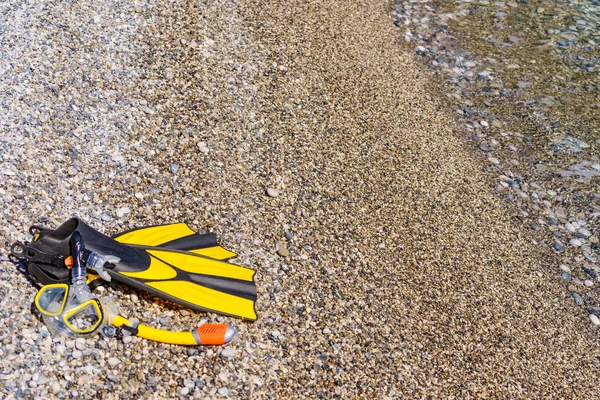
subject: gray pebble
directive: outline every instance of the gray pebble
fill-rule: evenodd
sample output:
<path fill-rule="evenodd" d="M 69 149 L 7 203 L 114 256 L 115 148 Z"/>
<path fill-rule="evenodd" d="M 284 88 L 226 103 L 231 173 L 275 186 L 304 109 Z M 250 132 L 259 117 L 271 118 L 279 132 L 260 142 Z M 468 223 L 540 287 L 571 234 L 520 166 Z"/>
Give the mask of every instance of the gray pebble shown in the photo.
<path fill-rule="evenodd" d="M 581 297 L 578 293 L 573 293 L 572 295 L 576 304 L 581 305 L 583 304 L 583 301 Z"/>
<path fill-rule="evenodd" d="M 563 245 L 559 243 L 555 243 L 553 246 L 554 249 L 558 252 L 563 252 L 565 248 L 564 247 Z"/>

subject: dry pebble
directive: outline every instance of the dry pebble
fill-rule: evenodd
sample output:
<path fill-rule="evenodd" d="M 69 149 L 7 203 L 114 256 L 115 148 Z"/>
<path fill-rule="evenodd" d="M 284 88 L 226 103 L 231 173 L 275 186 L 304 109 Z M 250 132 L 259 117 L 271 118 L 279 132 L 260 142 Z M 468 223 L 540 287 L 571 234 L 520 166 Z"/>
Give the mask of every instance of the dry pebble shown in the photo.
<path fill-rule="evenodd" d="M 271 188 L 268 188 L 266 192 L 268 196 L 272 197 L 276 197 L 279 196 L 279 191 L 275 189 Z"/>

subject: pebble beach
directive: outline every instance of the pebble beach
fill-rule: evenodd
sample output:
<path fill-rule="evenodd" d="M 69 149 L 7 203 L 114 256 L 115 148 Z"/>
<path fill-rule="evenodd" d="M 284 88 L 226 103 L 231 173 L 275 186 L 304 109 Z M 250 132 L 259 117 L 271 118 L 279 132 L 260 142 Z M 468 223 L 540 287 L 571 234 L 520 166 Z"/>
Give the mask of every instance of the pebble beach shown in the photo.
<path fill-rule="evenodd" d="M 597 398 L 600 382 L 600 236 L 599 143 L 600 87 L 600 6 L 597 1 L 571 0 L 566 2 L 422 1 L 263 1 L 153 0 L 134 2 L 97 1 L 0 3 L 0 193 L 3 205 L 0 215 L 0 398 L 149 398 Z M 221 244 L 239 254 L 233 262 L 256 270 L 258 321 L 251 323 L 187 309 L 111 281 L 94 290 L 101 297 L 113 298 L 121 313 L 153 326 L 182 331 L 206 322 L 230 323 L 239 334 L 228 346 L 204 348 L 165 345 L 132 337 L 69 339 L 53 335 L 30 311 L 36 290 L 7 258 L 12 242 L 30 240 L 27 230 L 33 224 L 55 227 L 75 215 L 103 233 L 113 234 L 136 227 L 182 221 L 197 230 L 215 232 Z"/>

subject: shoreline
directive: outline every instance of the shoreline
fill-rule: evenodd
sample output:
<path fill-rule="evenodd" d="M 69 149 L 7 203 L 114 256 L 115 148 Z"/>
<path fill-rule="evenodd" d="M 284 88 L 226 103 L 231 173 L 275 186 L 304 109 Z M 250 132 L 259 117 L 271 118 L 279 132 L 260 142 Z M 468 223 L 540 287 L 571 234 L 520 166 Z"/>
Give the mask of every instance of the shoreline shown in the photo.
<path fill-rule="evenodd" d="M 600 67 L 586 67 L 581 55 L 568 53 L 573 51 L 585 54 L 592 62 L 600 53 L 600 35 L 593 30 L 600 24 L 600 6 L 584 2 L 588 8 L 574 10 L 573 2 L 541 7 L 530 6 L 528 2 L 491 2 L 484 0 L 453 3 L 433 1 L 411 2 L 397 0 L 391 14 L 393 21 L 408 44 L 436 76 L 448 83 L 450 91 L 447 95 L 464 122 L 463 128 L 475 148 L 479 149 L 488 160 L 485 169 L 492 177 L 496 191 L 502 194 L 520 210 L 520 222 L 524 229 L 538 234 L 544 246 L 554 251 L 559 262 L 552 267 L 576 304 L 581 306 L 594 325 L 600 316 L 600 247 L 599 243 L 600 215 L 600 163 L 598 156 L 600 149 L 600 102 L 586 104 L 587 99 L 565 95 L 567 84 L 588 87 L 594 82 L 598 86 L 588 90 L 588 99 L 600 90 Z M 565 18 L 551 22 L 553 28 L 540 29 L 546 22 L 551 6 L 553 15 L 584 15 L 589 12 L 589 18 L 574 17 L 579 23 L 576 29 L 565 24 Z M 587 121 L 574 126 L 570 121 L 577 118 L 586 108 L 596 115 L 585 115 Z M 558 63 L 542 75 L 538 66 L 546 62 Z M 551 77 L 559 69 L 563 75 L 556 78 L 564 84 L 558 87 Z M 580 59 L 579 65 L 567 62 L 561 66 L 563 59 Z M 559 106 L 569 105 L 566 115 Z"/>

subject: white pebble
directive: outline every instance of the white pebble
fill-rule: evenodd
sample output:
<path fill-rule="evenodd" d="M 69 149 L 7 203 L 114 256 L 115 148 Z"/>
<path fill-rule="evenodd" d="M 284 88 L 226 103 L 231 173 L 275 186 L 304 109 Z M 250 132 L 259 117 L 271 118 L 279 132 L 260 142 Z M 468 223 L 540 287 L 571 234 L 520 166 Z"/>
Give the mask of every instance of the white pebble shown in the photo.
<path fill-rule="evenodd" d="M 138 302 L 139 300 L 137 295 L 133 294 L 131 294 L 130 297 L 130 299 L 134 304 Z"/>
<path fill-rule="evenodd" d="M 126 335 L 128 336 L 124 336 L 122 340 L 123 343 L 126 344 L 130 343 L 132 340 L 132 336 L 130 335 Z"/>
<path fill-rule="evenodd" d="M 560 265 L 560 269 L 565 272 L 570 272 L 570 268 L 566 265 L 562 264 L 564 265 Z"/>
<path fill-rule="evenodd" d="M 51 387 L 51 390 L 53 394 L 58 394 L 60 392 L 61 388 L 60 384 L 58 382 L 54 382 Z"/>
<path fill-rule="evenodd" d="M 223 349 L 221 353 L 221 356 L 228 358 L 231 358 L 235 356 L 236 354 L 236 349 L 231 347 L 226 347 L 228 348 Z"/>
<path fill-rule="evenodd" d="M 78 359 L 82 357 L 83 356 L 82 352 L 78 350 L 74 350 L 72 353 L 72 357 L 75 359 Z"/>
<path fill-rule="evenodd" d="M 266 190 L 268 196 L 273 197 L 277 197 L 279 195 L 279 191 L 276 191 L 278 190 L 272 188 L 268 188 L 267 191 Z"/>
<path fill-rule="evenodd" d="M 580 240 L 578 239 L 571 239 L 569 242 L 572 246 L 576 247 L 580 247 L 582 244 Z"/>
<path fill-rule="evenodd" d="M 223 396 L 227 396 L 229 393 L 229 392 L 228 388 L 224 387 L 220 388 L 217 392 Z"/>
<path fill-rule="evenodd" d="M 180 392 L 181 394 L 181 395 L 185 396 L 189 394 L 189 390 L 191 390 L 187 387 L 183 387 L 185 388 L 182 388 Z"/>
<path fill-rule="evenodd" d="M 569 232 L 573 233 L 577 230 L 575 228 L 571 223 L 567 222 L 564 226 Z"/>
<path fill-rule="evenodd" d="M 600 326 L 600 320 L 597 316 L 593 314 L 589 314 L 589 317 L 593 324 Z"/>
<path fill-rule="evenodd" d="M 585 280 L 584 282 L 585 286 L 586 286 L 590 287 L 594 285 L 593 281 L 589 280 Z"/>
<path fill-rule="evenodd" d="M 118 359 L 114 357 L 110 357 L 108 360 L 108 364 L 112 367 L 114 367 L 119 364 L 120 364 L 121 361 Z"/>
<path fill-rule="evenodd" d="M 117 209 L 116 213 L 118 217 L 122 217 L 130 212 L 130 211 L 129 207 L 124 207 Z"/>
<path fill-rule="evenodd" d="M 84 338 L 77 338 L 75 342 L 75 347 L 79 350 L 84 350 L 86 346 L 86 342 Z"/>

